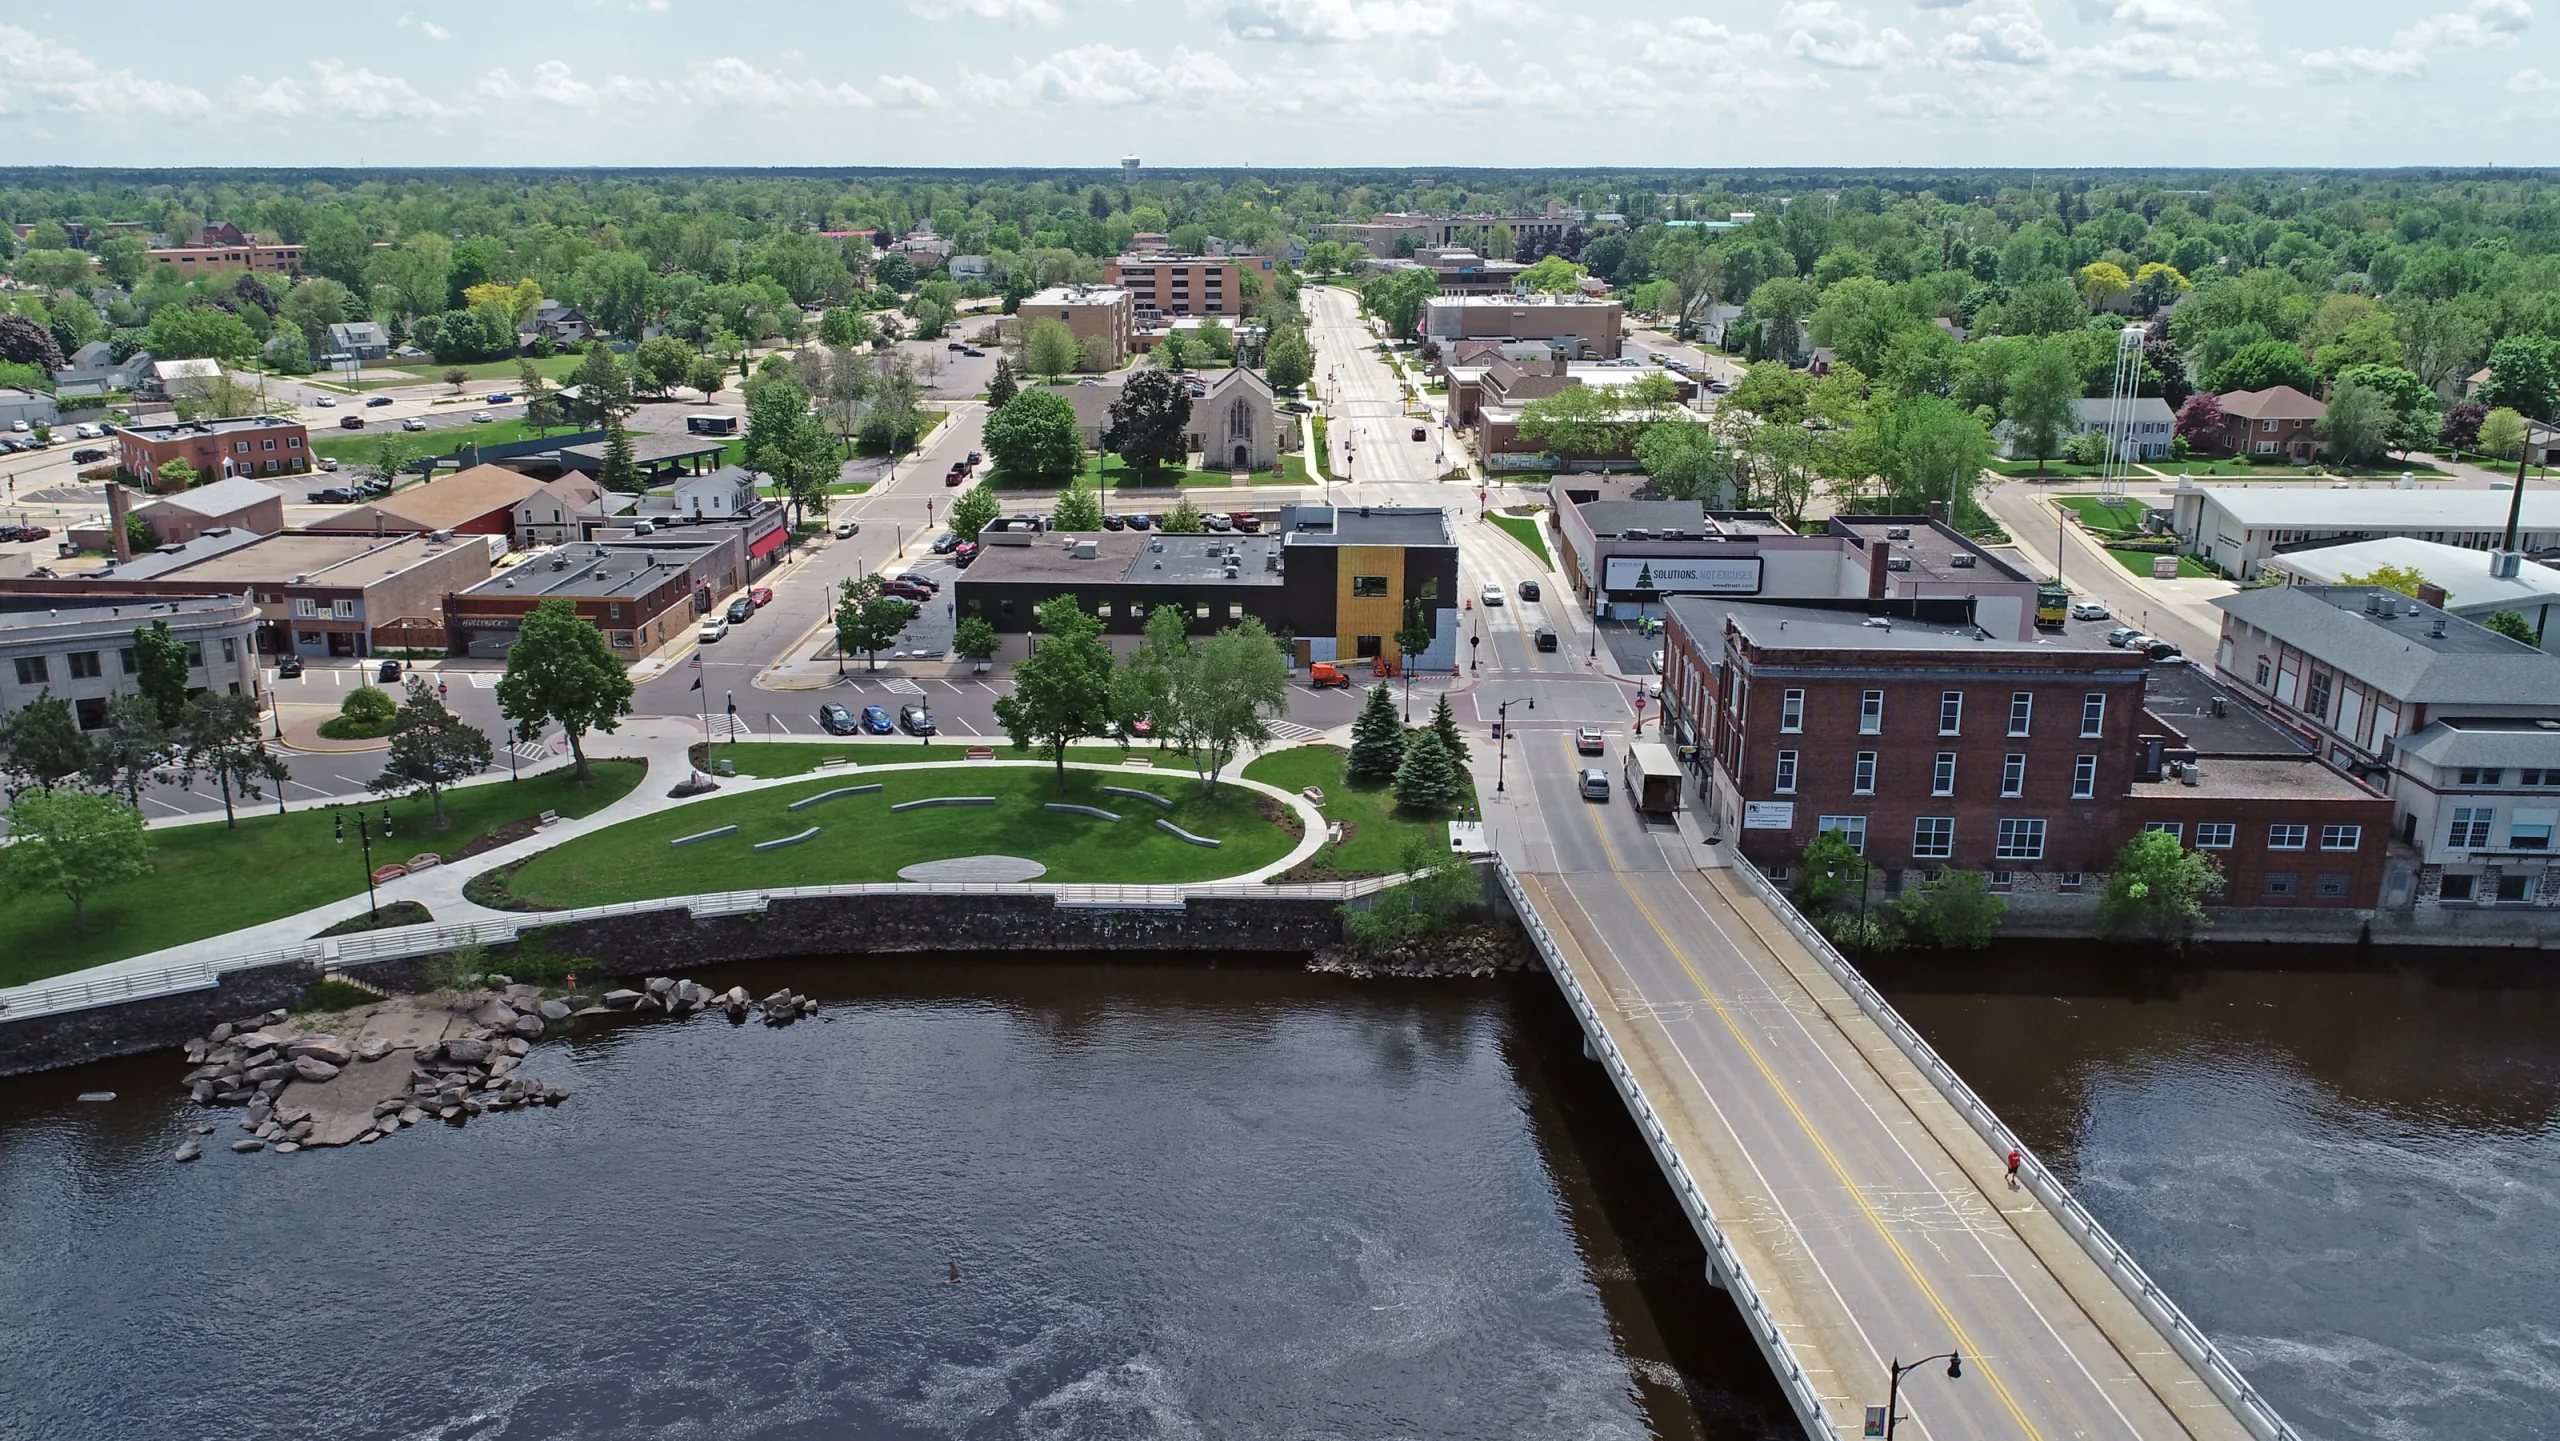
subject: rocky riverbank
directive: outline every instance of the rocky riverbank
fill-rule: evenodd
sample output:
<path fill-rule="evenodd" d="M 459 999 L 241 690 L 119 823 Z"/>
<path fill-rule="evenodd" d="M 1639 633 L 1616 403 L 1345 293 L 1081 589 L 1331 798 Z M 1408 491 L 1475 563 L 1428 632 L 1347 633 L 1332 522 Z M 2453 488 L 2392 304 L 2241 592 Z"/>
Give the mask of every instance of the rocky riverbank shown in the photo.
<path fill-rule="evenodd" d="M 1537 967 L 1541 964 L 1527 938 L 1514 927 L 1487 922 L 1466 925 L 1410 940 L 1387 951 L 1369 955 L 1350 945 L 1330 946 L 1316 952 L 1307 964 L 1310 971 L 1359 978 L 1479 978 Z"/>

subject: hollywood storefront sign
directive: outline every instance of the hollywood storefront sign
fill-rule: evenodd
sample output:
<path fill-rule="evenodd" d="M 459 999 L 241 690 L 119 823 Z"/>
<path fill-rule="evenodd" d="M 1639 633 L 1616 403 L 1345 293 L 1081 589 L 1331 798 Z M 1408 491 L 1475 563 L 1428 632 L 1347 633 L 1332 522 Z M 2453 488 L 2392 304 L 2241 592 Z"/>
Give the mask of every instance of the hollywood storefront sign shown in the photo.
<path fill-rule="evenodd" d="M 1757 555 L 1741 557 L 1705 558 L 1608 556 L 1604 567 L 1603 589 L 1615 595 L 1718 594 L 1756 594 L 1762 586 L 1762 560 Z"/>

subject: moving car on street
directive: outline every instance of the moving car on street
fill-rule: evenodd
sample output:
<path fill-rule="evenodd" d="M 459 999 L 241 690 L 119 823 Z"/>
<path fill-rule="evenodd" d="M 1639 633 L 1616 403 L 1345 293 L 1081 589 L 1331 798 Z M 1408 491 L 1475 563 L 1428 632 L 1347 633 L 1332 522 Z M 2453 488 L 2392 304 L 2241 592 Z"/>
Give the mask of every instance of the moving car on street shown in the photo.
<path fill-rule="evenodd" d="M 1605 749 L 1605 736 L 1603 730 L 1596 726 L 1580 726 L 1575 733 L 1576 753 L 1590 755 L 1602 754 Z"/>
<path fill-rule="evenodd" d="M 712 643 L 721 640 L 728 633 L 729 623 L 725 617 L 715 615 L 706 619 L 698 630 L 697 639 L 699 643 Z"/>

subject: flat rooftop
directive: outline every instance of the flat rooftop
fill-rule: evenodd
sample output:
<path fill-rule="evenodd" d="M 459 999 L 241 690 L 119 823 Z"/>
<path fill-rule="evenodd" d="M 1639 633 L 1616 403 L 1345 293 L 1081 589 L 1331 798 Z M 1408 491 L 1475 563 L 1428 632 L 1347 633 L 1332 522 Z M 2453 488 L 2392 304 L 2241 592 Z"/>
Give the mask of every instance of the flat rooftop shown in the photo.
<path fill-rule="evenodd" d="M 2245 529 L 2281 528 L 2321 531 L 2385 530 L 2426 532 L 2503 530 L 2512 498 L 2511 492 L 2434 487 L 2408 490 L 2378 486 L 2337 489 L 2298 481 L 2257 486 L 2203 485 L 2196 488 Z M 2560 528 L 2560 493 L 2529 488 L 2522 502 L 2522 528 L 2541 530 Z M 2172 489 L 2171 500 L 2185 492 Z"/>
<path fill-rule="evenodd" d="M 240 417 L 157 423 L 129 423 L 110 427 L 115 431 L 153 442 L 201 438 L 248 432 L 305 428 L 302 422 L 270 416 Z"/>
<path fill-rule="evenodd" d="M 2531 607 L 2560 600 L 2560 570 L 2528 560 L 2521 563 L 2514 579 L 2491 575 L 2492 553 L 2406 536 L 2394 536 L 2284 552 L 2268 558 L 2265 564 L 2316 585 L 2337 585 L 2350 575 L 2365 575 L 2385 566 L 2412 569 L 2447 592 L 2449 605 L 2466 610 L 2497 606 Z"/>
<path fill-rule="evenodd" d="M 0 632 L 29 633 L 48 627 L 66 627 L 112 622 L 140 625 L 156 618 L 173 620 L 191 616 L 222 617 L 244 613 L 245 596 L 154 597 L 129 594 L 88 596 L 49 594 L 0 594 Z"/>
<path fill-rule="evenodd" d="M 1107 531 L 1087 533 L 1046 533 L 1034 536 L 1029 545 L 985 543 L 961 582 L 1084 582 L 1098 584 L 1201 584 L 1277 586 L 1283 583 L 1283 570 L 1274 566 L 1282 551 L 1281 539 L 1273 534 L 1164 534 L 1160 532 Z M 1232 553 L 1241 563 L 1235 576 L 1227 575 L 1225 561 Z M 1079 558 L 1077 547 L 1089 542 L 1097 552 L 1090 558 Z"/>
<path fill-rule="evenodd" d="M 1849 536 L 1870 547 L 1880 544 L 1891 546 L 1891 556 L 1909 558 L 1908 574 L 1934 580 L 1996 579 L 2003 581 L 2025 581 L 2030 579 L 1975 543 L 1925 517 L 1851 516 L 1834 518 L 1830 523 L 1831 533 Z"/>
<path fill-rule="evenodd" d="M 667 432 L 631 436 L 635 464 L 648 465 L 720 454 L 732 438 L 708 437 L 679 432 Z M 562 448 L 559 453 L 565 458 L 577 458 L 601 465 L 609 448 L 605 442 Z"/>
<path fill-rule="evenodd" d="M 436 545 L 420 534 L 406 532 L 387 535 L 285 531 L 163 574 L 190 582 L 227 581 L 278 584 L 298 583 L 339 587 L 363 587 L 462 547 L 476 547 L 486 556 L 486 540 L 475 535 Z"/>
<path fill-rule="evenodd" d="M 580 542 L 559 546 L 547 554 L 533 556 L 459 593 L 465 597 L 556 598 L 639 598 L 686 574 L 692 561 L 715 541 L 672 541 L 662 544 L 653 542 L 647 545 Z"/>
<path fill-rule="evenodd" d="M 1130 299 L 1130 292 L 1123 288 L 1104 286 L 1077 286 L 1073 287 L 1052 287 L 1036 293 L 1022 302 L 1024 306 L 1114 305 Z"/>
<path fill-rule="evenodd" d="M 2274 723 L 2249 696 L 2222 685 L 2197 665 L 2160 664 L 2147 672 L 2144 708 L 2150 718 L 2184 736 L 2186 745 L 2204 756 L 2254 755 L 2285 756 L 2309 754 L 2306 748 L 2291 733 Z M 2215 714 L 2215 701 L 2221 701 L 2221 714 Z"/>
<path fill-rule="evenodd" d="M 1435 507 L 1293 505 L 1280 508 L 1276 529 L 1289 545 L 1383 546 L 1416 547 L 1455 546 L 1456 542 L 1445 510 Z"/>
<path fill-rule="evenodd" d="M 2132 796 L 2157 798 L 2288 799 L 2332 801 L 2381 799 L 2380 795 L 2308 755 L 2289 756 L 2207 756 L 2196 762 L 2197 780 L 2195 786 L 2165 775 L 2158 781 L 2135 780 L 2129 792 Z"/>
<path fill-rule="evenodd" d="M 1683 538 L 1715 538 L 1721 534 L 1720 528 L 1709 518 L 1703 502 L 1692 500 L 1597 500 L 1581 503 L 1576 507 L 1597 538 L 1618 538 L 1635 529 L 1653 532 L 1652 538 L 1663 538 L 1662 532 L 1673 530 L 1683 532 Z"/>
<path fill-rule="evenodd" d="M 1770 649 L 1910 652 L 1916 654 L 1956 652 L 2018 656 L 2064 654 L 2076 660 L 2113 657 L 2128 668 L 2145 663 L 2125 650 L 2105 646 L 2102 636 L 2061 634 L 2026 640 L 2002 638 L 1975 627 L 1909 619 L 1875 617 L 1859 609 L 1830 609 L 1762 603 L 1731 603 L 1679 595 L 1664 604 L 1686 624 L 1706 625 L 1718 611 L 1755 646 Z"/>

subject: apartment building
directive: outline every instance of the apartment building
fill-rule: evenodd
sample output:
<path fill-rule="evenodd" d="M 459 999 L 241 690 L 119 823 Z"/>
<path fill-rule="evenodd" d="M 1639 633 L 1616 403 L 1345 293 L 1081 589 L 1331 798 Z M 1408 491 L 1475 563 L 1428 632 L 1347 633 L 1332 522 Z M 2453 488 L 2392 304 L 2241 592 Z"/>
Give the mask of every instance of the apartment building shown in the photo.
<path fill-rule="evenodd" d="M 157 479 L 162 466 L 182 458 L 200 481 L 246 476 L 304 475 L 313 467 L 306 429 L 301 422 L 270 416 L 120 425 L 113 428 L 120 466 L 150 489 L 162 489 Z"/>
<path fill-rule="evenodd" d="M 232 242 L 152 248 L 145 252 L 149 264 L 173 268 L 187 278 L 224 271 L 248 271 L 291 275 L 301 272 L 305 248 L 297 244 L 267 244 L 244 238 Z"/>
<path fill-rule="evenodd" d="M 1100 339 L 1108 349 L 1108 363 L 1115 368 L 1131 354 L 1135 335 L 1135 301 L 1130 291 L 1116 286 L 1063 286 L 1046 289 L 1024 300 L 1016 313 L 1017 323 L 1027 326 L 1047 318 L 1064 322 L 1081 343 Z"/>
<path fill-rule="evenodd" d="M 1616 359 L 1620 354 L 1626 310 L 1619 301 L 1570 295 L 1502 295 L 1492 296 L 1435 296 L 1425 302 L 1421 335 L 1445 347 L 1458 340 L 1486 338 L 1548 341 L 1572 359 Z"/>
<path fill-rule="evenodd" d="M 1247 301 L 1242 279 L 1249 271 L 1267 286 L 1275 263 L 1269 257 L 1154 254 L 1132 253 L 1106 261 L 1106 283 L 1129 292 L 1140 325 L 1151 323 L 1152 316 L 1236 316 L 1243 313 Z"/>

